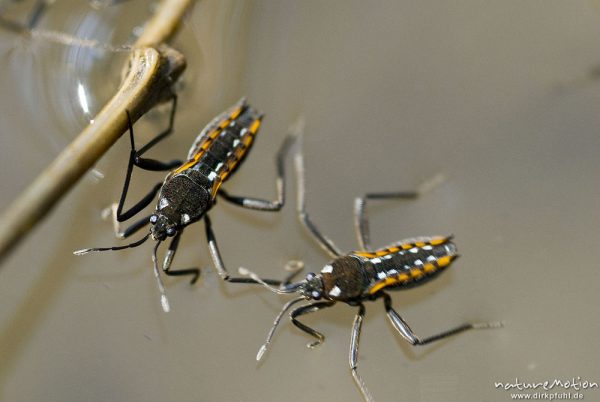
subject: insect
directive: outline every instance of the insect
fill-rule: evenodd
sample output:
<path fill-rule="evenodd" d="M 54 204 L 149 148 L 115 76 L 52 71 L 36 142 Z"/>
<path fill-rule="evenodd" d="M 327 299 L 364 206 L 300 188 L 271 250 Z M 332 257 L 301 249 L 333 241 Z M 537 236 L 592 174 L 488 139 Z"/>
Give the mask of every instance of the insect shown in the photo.
<path fill-rule="evenodd" d="M 253 279 L 277 294 L 295 293 L 301 295 L 286 303 L 274 321 L 266 340 L 257 355 L 257 360 L 261 360 L 270 344 L 275 331 L 285 312 L 298 303 L 309 300 L 311 302 L 291 310 L 290 317 L 294 325 L 317 340 L 306 346 L 313 348 L 321 344 L 325 339 L 324 335 L 298 320 L 300 316 L 327 308 L 341 302 L 359 308 L 352 327 L 349 358 L 352 376 L 366 401 L 374 400 L 358 371 L 357 361 L 361 328 L 365 313 L 364 302 L 382 298 L 387 315 L 392 325 L 406 341 L 413 345 L 424 345 L 472 329 L 496 328 L 502 326 L 500 322 L 484 323 L 466 323 L 428 337 L 419 337 L 393 308 L 388 290 L 402 290 L 421 285 L 434 278 L 450 266 L 458 256 L 456 247 L 451 236 L 441 237 L 424 237 L 402 240 L 384 248 L 373 250 L 370 244 L 369 222 L 366 207 L 367 200 L 400 198 L 413 199 L 418 196 L 418 192 L 368 194 L 356 199 L 354 211 L 356 234 L 361 250 L 343 254 L 330 239 L 323 235 L 311 220 L 305 209 L 303 156 L 299 153 L 295 157 L 298 186 L 298 211 L 299 219 L 322 248 L 334 258 L 318 274 L 308 273 L 304 280 L 293 283 L 286 279 L 278 289 L 272 286 L 248 269 L 240 268 L 239 273 Z"/>
<path fill-rule="evenodd" d="M 242 99 L 230 109 L 213 119 L 199 134 L 190 149 L 185 162 L 177 160 L 165 162 L 141 157 L 149 150 L 172 132 L 177 101 L 174 96 L 172 105 L 168 128 L 142 147 L 136 150 L 131 119 L 128 112 L 129 133 L 131 149 L 123 190 L 119 202 L 112 206 L 116 235 L 121 238 L 127 238 L 149 224 L 151 225 L 149 233 L 139 240 L 127 245 L 102 248 L 91 248 L 75 251 L 74 255 L 83 255 L 91 252 L 126 249 L 139 246 L 151 237 L 156 242 L 152 255 L 153 267 L 161 297 L 162 308 L 167 313 L 170 309 L 158 267 L 157 252 L 162 241 L 171 238 L 162 267 L 164 274 L 172 276 L 191 275 L 191 284 L 196 281 L 200 273 L 198 269 L 170 270 L 184 228 L 200 220 L 204 221 L 210 254 L 221 278 L 226 281 L 247 283 L 255 281 L 247 278 L 232 278 L 226 269 L 207 212 L 216 204 L 218 196 L 231 203 L 249 209 L 267 211 L 279 211 L 285 203 L 285 182 L 284 167 L 285 157 L 294 141 L 294 136 L 287 136 L 279 150 L 276 159 L 276 179 L 277 197 L 275 201 L 230 195 L 221 186 L 239 167 L 250 151 L 262 122 L 263 115 Z M 151 171 L 170 171 L 164 180 L 156 184 L 147 195 L 126 211 L 123 210 L 134 166 Z M 122 232 L 118 224 L 135 216 L 153 201 L 158 193 L 158 200 L 154 213 L 135 222 Z M 276 286 L 281 281 L 269 281 Z"/>

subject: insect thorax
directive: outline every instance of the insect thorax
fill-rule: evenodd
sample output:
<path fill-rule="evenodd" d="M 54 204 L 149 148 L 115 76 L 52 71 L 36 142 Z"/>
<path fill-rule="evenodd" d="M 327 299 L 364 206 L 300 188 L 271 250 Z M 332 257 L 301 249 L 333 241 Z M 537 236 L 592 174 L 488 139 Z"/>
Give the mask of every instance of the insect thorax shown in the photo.
<path fill-rule="evenodd" d="M 172 177 L 167 178 L 161 189 L 156 210 L 160 214 L 166 216 L 171 222 L 175 223 L 179 226 L 185 226 L 200 219 L 213 204 L 211 197 L 211 183 L 204 179 L 202 175 L 194 174 L 194 172 L 185 171 Z"/>
<path fill-rule="evenodd" d="M 343 256 L 336 259 L 322 269 L 321 273 L 323 284 L 323 297 L 333 300 L 345 301 L 360 298 L 369 284 L 369 280 L 365 270 L 365 260 L 354 256 Z"/>

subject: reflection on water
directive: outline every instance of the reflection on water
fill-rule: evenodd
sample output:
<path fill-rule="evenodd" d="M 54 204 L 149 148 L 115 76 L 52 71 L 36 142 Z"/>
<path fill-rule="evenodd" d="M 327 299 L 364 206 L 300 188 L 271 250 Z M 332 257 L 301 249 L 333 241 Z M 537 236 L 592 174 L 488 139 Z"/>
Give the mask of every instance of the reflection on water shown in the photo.
<path fill-rule="evenodd" d="M 2 67 L 4 88 L 9 88 L 14 95 L 12 101 L 20 107 L 22 113 L 36 116 L 39 126 L 33 131 L 56 151 L 60 150 L 84 127 L 90 123 L 99 110 L 115 92 L 120 82 L 121 69 L 129 53 L 128 45 L 135 40 L 133 24 L 149 15 L 147 8 L 134 1 L 125 4 L 95 8 L 85 2 L 73 1 L 60 1 L 46 8 L 43 13 L 35 18 L 37 23 L 30 33 L 19 33 L 5 29 L 0 31 L 0 63 Z M 35 8 L 34 2 L 5 2 L 0 9 L 6 17 L 23 24 L 30 20 Z M 134 16 L 126 22 L 121 19 L 123 15 Z M 126 9 L 136 9 L 133 13 Z"/>

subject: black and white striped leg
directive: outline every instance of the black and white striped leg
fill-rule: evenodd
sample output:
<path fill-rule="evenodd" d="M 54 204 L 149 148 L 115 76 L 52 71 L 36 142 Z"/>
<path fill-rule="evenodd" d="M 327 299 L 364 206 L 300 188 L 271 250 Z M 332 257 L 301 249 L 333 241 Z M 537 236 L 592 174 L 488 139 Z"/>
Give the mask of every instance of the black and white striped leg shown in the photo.
<path fill-rule="evenodd" d="M 125 230 L 121 230 L 119 222 L 115 219 L 113 219 L 114 230 L 116 237 L 123 239 L 127 238 L 149 224 L 150 214 L 138 220 L 134 223 L 128 226 Z M 116 208 L 116 204 L 114 204 L 112 209 L 114 212 Z M 115 217 L 114 213 L 112 217 Z"/>
<path fill-rule="evenodd" d="M 332 240 L 325 236 L 320 231 L 312 221 L 306 210 L 305 199 L 305 188 L 304 165 L 304 160 L 302 150 L 300 150 L 296 153 L 295 160 L 295 166 L 297 186 L 297 211 L 299 220 L 309 232 L 322 249 L 326 251 L 331 257 L 335 258 L 341 256 L 342 254 L 338 247 L 334 244 Z"/>
<path fill-rule="evenodd" d="M 405 192 L 373 193 L 366 193 L 363 197 L 355 199 L 354 208 L 354 218 L 355 230 L 359 246 L 363 251 L 371 251 L 369 220 L 367 210 L 367 200 L 398 199 L 416 199 L 419 195 L 419 193 L 415 191 L 409 191 Z"/>
<path fill-rule="evenodd" d="M 231 277 L 225 266 L 224 262 L 221 256 L 212 227 L 211 221 L 208 215 L 204 215 L 205 228 L 210 254 L 216 269 L 220 277 L 227 282 L 238 283 L 251 283 L 256 284 L 260 283 L 253 279 L 245 277 Z M 269 285 L 278 286 L 283 282 L 279 280 L 265 279 L 263 281 Z"/>
<path fill-rule="evenodd" d="M 474 323 L 466 323 L 434 335 L 423 338 L 418 337 L 396 311 L 392 307 L 391 302 L 391 298 L 388 294 L 383 293 L 385 309 L 388 317 L 391 323 L 404 339 L 412 345 L 424 345 L 473 329 L 487 329 L 500 328 L 504 325 L 500 322 Z"/>
<path fill-rule="evenodd" d="M 234 196 L 221 189 L 219 193 L 225 200 L 239 206 L 250 209 L 264 211 L 279 211 L 285 205 L 285 160 L 293 145 L 296 140 L 296 136 L 288 135 L 282 144 L 276 156 L 276 171 L 277 175 L 276 182 L 277 198 L 275 201 L 271 201 L 257 198 Z"/>
<path fill-rule="evenodd" d="M 361 303 L 357 305 L 359 309 L 354 321 L 351 336 L 349 359 L 350 368 L 351 368 L 352 375 L 364 398 L 368 402 L 373 402 L 374 400 L 367 388 L 362 378 L 359 374 L 357 369 L 358 363 L 359 344 L 362 324 L 365 313 L 365 306 Z"/>
<path fill-rule="evenodd" d="M 123 230 L 121 226 L 121 222 L 125 221 L 134 216 L 146 207 L 155 197 L 162 185 L 162 183 L 157 183 L 150 192 L 139 202 L 124 213 L 119 214 L 119 204 L 115 203 L 104 209 L 101 214 L 103 219 L 107 219 L 111 217 L 114 233 L 117 238 L 126 238 L 148 224 L 151 215 L 146 216 Z"/>
<path fill-rule="evenodd" d="M 127 114 L 131 147 L 125 181 L 119 202 L 116 208 L 116 221 L 121 222 L 128 220 L 135 215 L 152 202 L 161 187 L 162 183 L 157 183 L 145 197 L 125 212 L 123 212 L 124 205 L 134 165 L 142 169 L 152 171 L 163 171 L 170 170 L 182 164 L 180 160 L 175 160 L 168 162 L 163 162 L 151 159 L 141 158 L 143 154 L 171 133 L 173 129 L 175 112 L 177 103 L 177 97 L 173 96 L 172 107 L 168 128 L 151 140 L 139 150 L 136 151 L 133 128 L 131 117 L 127 110 Z"/>
<path fill-rule="evenodd" d="M 302 315 L 318 311 L 325 308 L 333 306 L 336 303 L 332 301 L 319 301 L 303 306 L 297 308 L 290 313 L 290 316 L 293 324 L 298 328 L 312 336 L 317 339 L 316 341 L 311 343 L 307 344 L 307 347 L 312 348 L 316 347 L 322 344 L 325 338 L 323 334 L 304 324 L 296 319 L 298 317 Z"/>
<path fill-rule="evenodd" d="M 182 276 L 191 275 L 192 279 L 190 280 L 190 284 L 194 284 L 197 280 L 200 274 L 200 270 L 197 268 L 193 268 L 173 270 L 170 269 L 176 252 L 178 247 L 179 243 L 183 230 L 179 230 L 176 234 L 171 241 L 168 249 L 165 255 L 162 268 L 164 273 L 169 276 Z"/>

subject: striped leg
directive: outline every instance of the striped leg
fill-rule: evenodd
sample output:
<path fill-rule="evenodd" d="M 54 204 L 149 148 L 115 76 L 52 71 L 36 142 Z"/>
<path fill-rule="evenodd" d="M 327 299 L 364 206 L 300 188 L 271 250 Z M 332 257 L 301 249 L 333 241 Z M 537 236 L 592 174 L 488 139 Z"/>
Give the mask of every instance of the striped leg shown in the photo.
<path fill-rule="evenodd" d="M 295 326 L 317 339 L 316 341 L 308 344 L 307 347 L 312 348 L 316 347 L 323 343 L 325 338 L 324 335 L 310 327 L 297 320 L 296 317 L 306 314 L 318 311 L 325 308 L 333 306 L 336 303 L 332 301 L 319 301 L 321 302 L 316 302 L 303 306 L 299 307 L 291 312 L 290 315 L 292 321 Z"/>
<path fill-rule="evenodd" d="M 191 275 L 192 279 L 190 280 L 190 284 L 194 284 L 197 280 L 200 274 L 200 270 L 197 268 L 180 269 L 176 270 L 171 270 L 171 265 L 178 247 L 179 243 L 183 230 L 179 230 L 175 236 L 171 241 L 164 260 L 162 268 L 164 273 L 169 276 L 182 276 Z"/>
<path fill-rule="evenodd" d="M 234 196 L 221 189 L 219 193 L 225 200 L 239 206 L 250 209 L 264 211 L 280 211 L 285 203 L 285 158 L 296 140 L 295 136 L 290 135 L 286 137 L 279 150 L 276 157 L 276 168 L 277 176 L 276 181 L 277 195 L 277 199 L 273 201 L 266 200 L 257 198 Z"/>
<path fill-rule="evenodd" d="M 383 293 L 385 309 L 391 323 L 404 339 L 412 345 L 424 345 L 473 329 L 486 329 L 499 328 L 503 327 L 503 322 L 474 323 L 466 323 L 434 335 L 423 338 L 418 337 L 396 311 L 392 308 L 390 295 Z"/>
<path fill-rule="evenodd" d="M 216 269 L 220 277 L 227 282 L 238 283 L 251 283 L 255 284 L 260 283 L 253 279 L 245 277 L 230 277 L 229 273 L 225 266 L 224 262 L 221 256 L 212 227 L 211 221 L 208 215 L 204 216 L 206 236 L 208 241 L 209 251 Z M 269 285 L 278 286 L 283 282 L 279 280 L 264 279 L 263 281 Z"/>
<path fill-rule="evenodd" d="M 313 238 L 331 257 L 335 258 L 341 256 L 342 254 L 338 247 L 334 244 L 332 240 L 322 234 L 310 218 L 306 210 L 305 199 L 305 186 L 304 163 L 303 155 L 301 150 L 299 150 L 295 158 L 295 165 L 297 185 L 297 212 L 300 221 L 309 232 Z"/>
<path fill-rule="evenodd" d="M 351 336 L 351 341 L 349 358 L 349 362 L 353 378 L 360 390 L 366 402 L 374 402 L 374 400 L 367 388 L 362 378 L 359 374 L 357 369 L 358 363 L 358 355 L 360 336 L 363 318 L 364 320 L 365 310 L 364 306 L 361 302 L 358 306 L 359 310 L 354 321 Z"/>
<path fill-rule="evenodd" d="M 387 192 L 379 193 L 367 193 L 361 198 L 356 198 L 354 206 L 354 216 L 355 230 L 359 246 L 364 251 L 371 251 L 369 224 L 367 210 L 367 200 L 402 199 L 409 200 L 413 200 L 426 193 L 441 183 L 445 180 L 443 174 L 437 174 L 420 184 L 416 191 Z"/>
<path fill-rule="evenodd" d="M 369 221 L 367 211 L 367 200 L 396 199 L 415 199 L 418 197 L 419 193 L 415 191 L 408 191 L 406 192 L 374 193 L 367 193 L 361 198 L 356 198 L 354 206 L 354 220 L 357 239 L 360 249 L 364 251 L 371 251 Z"/>

